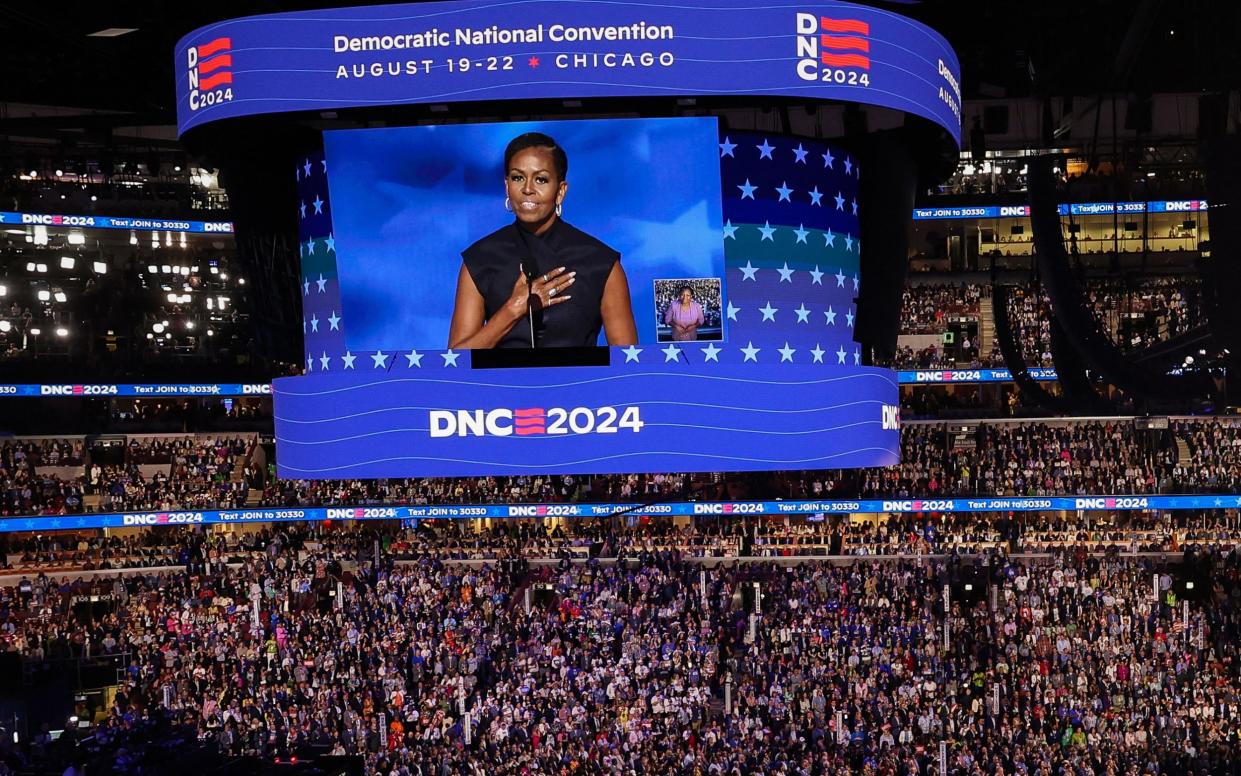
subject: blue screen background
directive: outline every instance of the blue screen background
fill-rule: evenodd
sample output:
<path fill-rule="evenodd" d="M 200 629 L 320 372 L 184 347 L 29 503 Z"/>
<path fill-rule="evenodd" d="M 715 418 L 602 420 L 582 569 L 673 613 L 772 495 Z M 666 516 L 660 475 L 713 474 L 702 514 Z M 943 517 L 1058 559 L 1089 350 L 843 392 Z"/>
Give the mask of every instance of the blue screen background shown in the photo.
<path fill-rule="evenodd" d="M 446 347 L 462 250 L 513 219 L 504 209 L 503 150 L 513 137 L 532 130 L 549 134 L 567 151 L 569 169 L 563 219 L 618 250 L 628 278 L 640 343 L 655 343 L 654 280 L 664 278 L 725 277 L 718 130 L 715 118 L 666 118 L 457 125 L 333 131 L 323 133 L 346 346 L 356 351 Z"/>

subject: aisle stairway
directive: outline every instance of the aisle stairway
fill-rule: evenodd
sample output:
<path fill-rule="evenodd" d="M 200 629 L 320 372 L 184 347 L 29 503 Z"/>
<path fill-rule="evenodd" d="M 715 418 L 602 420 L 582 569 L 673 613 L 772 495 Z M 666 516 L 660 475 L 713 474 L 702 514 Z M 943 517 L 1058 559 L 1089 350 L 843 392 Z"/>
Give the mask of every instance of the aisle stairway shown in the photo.
<path fill-rule="evenodd" d="M 994 335 L 993 306 L 991 297 L 983 297 L 979 301 L 978 351 L 981 357 L 986 358 L 991 352 Z"/>

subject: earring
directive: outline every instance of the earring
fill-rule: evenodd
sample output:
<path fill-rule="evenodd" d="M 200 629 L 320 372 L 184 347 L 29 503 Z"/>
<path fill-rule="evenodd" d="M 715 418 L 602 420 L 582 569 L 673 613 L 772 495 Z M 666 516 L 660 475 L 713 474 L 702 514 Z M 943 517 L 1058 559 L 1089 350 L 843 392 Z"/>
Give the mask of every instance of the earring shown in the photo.
<path fill-rule="evenodd" d="M 555 207 L 555 212 L 557 217 L 561 217 L 562 213 L 562 203 L 558 202 Z"/>
<path fill-rule="evenodd" d="M 509 197 L 504 198 L 504 206 L 507 212 L 514 212 L 511 205 L 511 201 Z"/>

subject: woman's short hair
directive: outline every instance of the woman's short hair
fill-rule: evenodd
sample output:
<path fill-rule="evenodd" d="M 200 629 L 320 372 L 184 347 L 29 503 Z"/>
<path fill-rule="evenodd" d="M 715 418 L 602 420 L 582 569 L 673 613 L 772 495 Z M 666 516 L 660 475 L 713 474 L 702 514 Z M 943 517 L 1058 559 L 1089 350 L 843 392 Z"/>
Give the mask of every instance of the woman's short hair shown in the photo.
<path fill-rule="evenodd" d="M 567 155 L 563 148 L 559 146 L 553 138 L 543 133 L 535 132 L 529 132 L 518 136 L 511 140 L 505 149 L 504 160 L 505 171 L 506 175 L 512 158 L 521 151 L 531 148 L 547 148 L 551 152 L 559 179 L 563 181 L 567 179 L 568 163 Z"/>
<path fill-rule="evenodd" d="M 677 294 L 678 297 L 682 295 L 686 291 L 690 292 L 692 298 L 696 296 L 692 287 L 688 285 L 683 285 L 678 289 Z"/>

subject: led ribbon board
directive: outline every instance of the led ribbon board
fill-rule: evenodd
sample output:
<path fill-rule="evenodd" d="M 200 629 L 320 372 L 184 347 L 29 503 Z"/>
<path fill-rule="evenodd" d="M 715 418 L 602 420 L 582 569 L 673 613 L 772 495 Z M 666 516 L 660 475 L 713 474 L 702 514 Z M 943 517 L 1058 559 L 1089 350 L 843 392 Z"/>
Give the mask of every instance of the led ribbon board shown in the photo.
<path fill-rule="evenodd" d="M 680 0 L 675 3 L 641 3 L 594 0 L 520 0 L 503 4 L 486 0 L 457 1 L 318 10 L 247 17 L 211 24 L 180 39 L 174 52 L 179 133 L 215 120 L 284 112 L 469 101 L 611 97 L 742 96 L 835 100 L 885 107 L 920 116 L 941 126 L 960 144 L 960 68 L 954 52 L 942 36 L 918 22 L 888 11 L 838 1 L 766 6 L 745 0 Z"/>
<path fill-rule="evenodd" d="M 908 513 L 913 512 L 962 513 L 1009 511 L 1143 511 L 1220 509 L 1241 507 L 1241 496 L 1234 494 L 944 498 L 891 500 L 836 500 L 705 502 L 668 502 L 643 506 L 630 503 L 481 505 L 394 505 L 359 507 L 343 505 L 318 507 L 268 508 L 166 512 L 102 513 L 71 515 L 14 517 L 0 519 L 0 533 L 14 532 L 140 526 L 289 522 L 333 520 L 449 519 L 533 517 L 589 517 L 615 514 L 669 516 L 702 515 L 799 515 Z"/>

